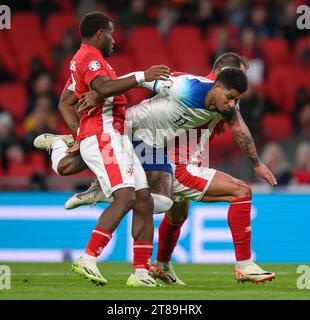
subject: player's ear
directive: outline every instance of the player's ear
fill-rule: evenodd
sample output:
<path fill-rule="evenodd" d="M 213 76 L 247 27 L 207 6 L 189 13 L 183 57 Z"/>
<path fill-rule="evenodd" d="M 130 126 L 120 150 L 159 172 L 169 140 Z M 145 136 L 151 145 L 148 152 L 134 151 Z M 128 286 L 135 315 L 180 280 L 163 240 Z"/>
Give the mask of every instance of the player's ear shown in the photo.
<path fill-rule="evenodd" d="M 104 30 L 102 29 L 98 29 L 97 33 L 96 31 L 96 36 L 98 40 L 102 40 L 102 39 L 104 35 Z"/>
<path fill-rule="evenodd" d="M 217 90 L 221 89 L 221 83 L 217 81 L 216 81 L 213 86 L 213 88 L 215 91 L 219 91 Z"/>

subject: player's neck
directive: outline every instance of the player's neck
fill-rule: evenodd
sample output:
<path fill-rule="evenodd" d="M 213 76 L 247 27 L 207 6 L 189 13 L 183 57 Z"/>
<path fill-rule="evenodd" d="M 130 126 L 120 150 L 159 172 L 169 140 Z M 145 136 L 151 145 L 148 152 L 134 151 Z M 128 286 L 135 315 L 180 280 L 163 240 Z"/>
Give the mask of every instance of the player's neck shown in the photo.
<path fill-rule="evenodd" d="M 98 48 L 96 45 L 95 41 L 91 38 L 87 39 L 89 38 L 83 38 L 82 40 L 82 44 L 84 44 L 95 47 L 97 50 Z"/>

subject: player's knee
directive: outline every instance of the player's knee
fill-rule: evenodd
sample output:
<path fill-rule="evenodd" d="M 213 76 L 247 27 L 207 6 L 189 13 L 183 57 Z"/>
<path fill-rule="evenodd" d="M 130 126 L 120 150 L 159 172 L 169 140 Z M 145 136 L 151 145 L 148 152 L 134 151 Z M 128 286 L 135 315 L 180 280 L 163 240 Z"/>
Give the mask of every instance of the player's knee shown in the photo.
<path fill-rule="evenodd" d="M 236 180 L 236 186 L 234 194 L 235 199 L 238 199 L 246 197 L 252 197 L 252 192 L 250 186 L 246 183 L 240 180 Z"/>
<path fill-rule="evenodd" d="M 121 189 L 114 193 L 114 203 L 119 206 L 121 211 L 127 212 L 135 207 L 136 203 L 135 191 L 132 191 L 124 189 Z"/>
<path fill-rule="evenodd" d="M 153 200 L 150 194 L 148 189 L 142 189 L 138 191 L 136 191 L 136 203 L 139 202 L 141 206 L 144 206 L 146 208 L 150 208 L 150 206 L 153 210 Z"/>
<path fill-rule="evenodd" d="M 159 194 L 151 193 L 154 203 L 154 213 L 161 213 L 166 212 L 172 207 L 173 203 L 173 201 L 169 198 L 165 196 Z"/>

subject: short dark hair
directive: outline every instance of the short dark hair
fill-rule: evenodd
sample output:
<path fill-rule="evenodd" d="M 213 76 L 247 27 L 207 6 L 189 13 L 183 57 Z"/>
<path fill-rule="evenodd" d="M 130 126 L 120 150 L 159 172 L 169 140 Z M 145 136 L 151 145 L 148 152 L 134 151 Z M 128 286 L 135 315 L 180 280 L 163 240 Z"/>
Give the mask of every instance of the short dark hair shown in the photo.
<path fill-rule="evenodd" d="M 245 92 L 246 91 L 248 87 L 248 83 L 247 78 L 243 72 L 238 68 L 225 68 L 227 69 L 222 70 L 218 75 L 215 82 L 219 82 L 223 84 L 228 90 L 233 89 L 234 89 L 241 94 Z"/>
<path fill-rule="evenodd" d="M 217 58 L 213 66 L 213 72 L 216 71 L 220 72 L 224 67 L 235 68 L 240 68 L 242 64 L 243 65 L 248 69 L 249 66 L 248 63 L 245 58 L 244 58 L 237 54 L 232 52 L 227 52 L 229 53 L 225 53 Z"/>
<path fill-rule="evenodd" d="M 109 23 L 113 21 L 112 20 L 109 16 L 103 13 L 98 11 L 94 11 L 87 14 L 81 20 L 79 28 L 80 28 L 80 33 L 82 38 L 87 38 L 91 37 L 100 29 L 108 29 L 109 27 Z"/>

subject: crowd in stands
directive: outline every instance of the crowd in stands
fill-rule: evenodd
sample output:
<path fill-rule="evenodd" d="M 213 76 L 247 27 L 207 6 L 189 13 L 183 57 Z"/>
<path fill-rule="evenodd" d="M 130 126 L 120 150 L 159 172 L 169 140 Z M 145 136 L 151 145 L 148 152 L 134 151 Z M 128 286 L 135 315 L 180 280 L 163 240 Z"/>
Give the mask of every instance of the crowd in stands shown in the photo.
<path fill-rule="evenodd" d="M 33 141 L 36 136 L 44 132 L 59 133 L 70 133 L 57 111 L 58 98 L 69 75 L 69 64 L 72 56 L 79 47 L 78 22 L 85 13 L 94 10 L 106 11 L 115 21 L 115 51 L 108 60 L 119 76 L 135 70 L 142 70 L 153 64 L 166 64 L 173 70 L 205 75 L 209 73 L 216 58 L 225 52 L 233 51 L 247 58 L 250 66 L 248 72 L 249 88 L 240 103 L 241 112 L 253 135 L 263 159 L 279 179 L 279 185 L 310 183 L 310 30 L 298 30 L 296 8 L 304 1 L 268 0 L 173 0 L 169 1 L 123 0 L 67 0 L 26 0 L 22 1 L 6 1 L 12 12 L 11 30 L 0 30 L 0 177 L 5 178 L 25 177 L 30 179 L 25 187 L 36 189 L 46 189 L 45 177 L 52 175 L 47 154 L 34 150 Z M 226 130 L 222 135 L 216 138 L 211 146 L 211 165 L 216 166 L 221 160 L 241 156 L 230 132 Z M 134 89 L 126 93 L 130 107 L 151 95 L 143 89 Z"/>

